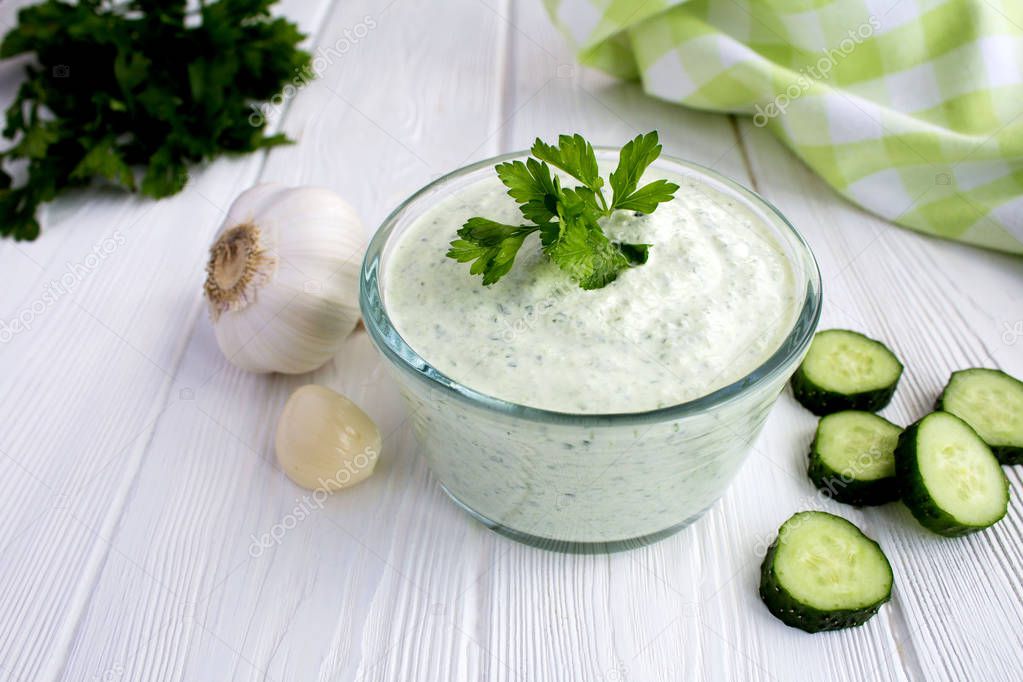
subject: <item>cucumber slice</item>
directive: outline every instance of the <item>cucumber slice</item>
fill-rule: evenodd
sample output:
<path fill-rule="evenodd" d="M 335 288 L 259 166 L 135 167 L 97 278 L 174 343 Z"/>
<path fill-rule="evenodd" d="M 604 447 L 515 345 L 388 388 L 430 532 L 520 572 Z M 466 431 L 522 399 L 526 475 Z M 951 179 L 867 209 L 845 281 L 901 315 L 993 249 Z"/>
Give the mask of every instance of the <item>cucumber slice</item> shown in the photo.
<path fill-rule="evenodd" d="M 997 460 L 987 445 L 965 421 L 947 412 L 933 412 L 906 429 L 900 438 L 896 451 L 896 468 L 904 503 L 921 524 L 934 532 L 948 536 L 964 535 L 989 527 L 1005 516 L 1008 503 L 1008 482 Z"/>
<path fill-rule="evenodd" d="M 858 506 L 883 504 L 900 498 L 895 469 L 894 451 L 902 428 L 872 413 L 850 410 L 836 413 L 821 418 L 809 454 L 808 476 L 817 487 L 837 501 Z"/>
<path fill-rule="evenodd" d="M 878 411 L 890 402 L 903 370 L 901 362 L 885 345 L 856 332 L 836 329 L 823 331 L 816 334 L 803 361 L 792 377 L 791 383 L 796 399 L 808 409 L 818 415 L 825 415 L 844 410 Z"/>
<path fill-rule="evenodd" d="M 966 421 L 988 445 L 1002 464 L 1023 464 L 1023 382 L 999 370 L 983 368 L 974 368 L 954 372 L 939 398 L 935 409 L 951 413 Z"/>
<path fill-rule="evenodd" d="M 772 614 L 787 625 L 811 632 L 841 629 L 860 625 L 869 620 L 890 597 L 893 579 L 891 566 L 878 544 L 845 519 L 825 512 L 810 511 L 795 514 L 780 527 L 777 539 L 770 546 L 761 568 L 760 596 Z"/>

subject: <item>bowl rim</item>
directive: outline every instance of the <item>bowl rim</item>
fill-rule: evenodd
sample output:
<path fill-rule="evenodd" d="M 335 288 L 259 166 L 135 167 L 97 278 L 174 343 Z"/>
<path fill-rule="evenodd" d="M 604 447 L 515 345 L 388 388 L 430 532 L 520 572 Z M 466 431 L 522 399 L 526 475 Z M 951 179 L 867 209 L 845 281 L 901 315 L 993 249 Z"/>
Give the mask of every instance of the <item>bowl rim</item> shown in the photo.
<path fill-rule="evenodd" d="M 593 413 L 566 412 L 530 406 L 496 397 L 464 385 L 436 369 L 407 343 L 394 326 L 384 304 L 378 279 L 380 259 L 398 222 L 411 207 L 422 198 L 449 183 L 488 167 L 529 156 L 530 150 L 520 150 L 495 156 L 460 167 L 429 182 L 400 203 L 382 222 L 371 238 L 361 265 L 359 301 L 365 326 L 375 346 L 393 364 L 426 382 L 428 386 L 461 401 L 518 418 L 545 423 L 567 423 L 592 426 L 654 423 L 674 420 L 700 413 L 737 399 L 758 386 L 768 384 L 803 356 L 814 336 L 821 316 L 823 299 L 820 269 L 815 256 L 806 240 L 777 207 L 757 193 L 734 180 L 704 165 L 669 155 L 659 155 L 650 168 L 667 163 L 675 165 L 720 184 L 749 203 L 765 208 L 767 213 L 776 217 L 787 231 L 796 252 L 785 257 L 795 267 L 801 257 L 806 280 L 806 294 L 789 332 L 772 354 L 747 374 L 726 385 L 688 401 L 642 411 Z M 617 147 L 593 146 L 597 156 L 617 155 L 621 151 Z"/>

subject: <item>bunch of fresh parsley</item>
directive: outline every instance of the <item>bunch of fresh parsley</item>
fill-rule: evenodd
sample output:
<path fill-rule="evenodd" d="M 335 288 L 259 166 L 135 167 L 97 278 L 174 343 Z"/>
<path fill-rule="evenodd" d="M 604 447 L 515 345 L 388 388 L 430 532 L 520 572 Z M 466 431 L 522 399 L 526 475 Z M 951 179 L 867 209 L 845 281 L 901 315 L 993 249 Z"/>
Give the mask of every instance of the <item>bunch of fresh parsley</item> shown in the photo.
<path fill-rule="evenodd" d="M 529 224 L 507 225 L 477 216 L 469 219 L 458 232 L 459 239 L 452 241 L 447 256 L 460 262 L 471 262 L 470 274 L 483 275 L 483 285 L 493 284 L 511 270 L 517 253 L 528 235 L 538 231 L 542 251 L 584 289 L 600 288 L 615 280 L 623 269 L 646 262 L 650 244 L 611 243 L 597 221 L 619 209 L 648 214 L 654 211 L 659 203 L 671 200 L 679 186 L 661 178 L 639 188 L 639 181 L 647 167 L 659 156 L 662 149 L 656 131 L 632 139 L 621 149 L 617 169 L 609 175 L 612 197 L 609 204 L 603 193 L 604 180 L 600 176 L 593 146 L 579 135 L 560 135 L 556 148 L 537 139 L 531 150 L 532 158 L 499 164 L 494 168 Z M 552 165 L 583 184 L 574 188 L 562 187 L 560 178 L 551 171 Z"/>
<path fill-rule="evenodd" d="M 76 3 L 50 0 L 20 10 L 17 27 L 6 34 L 0 47 L 0 58 L 34 52 L 35 58 L 7 114 L 3 135 L 13 142 L 0 156 L 2 165 L 26 164 L 27 180 L 15 187 L 10 174 L 0 168 L 0 234 L 31 241 L 40 233 L 35 210 L 67 188 L 89 184 L 95 177 L 151 197 L 163 197 L 180 191 L 187 180 L 187 166 L 226 153 L 242 153 L 287 142 L 283 135 L 264 136 L 265 117 L 254 116 L 253 104 L 266 101 L 308 68 L 309 55 L 296 47 L 304 37 L 293 23 L 269 14 L 275 0 L 219 0 L 188 9 L 186 0 L 81 0 Z M 137 184 L 135 167 L 145 166 Z"/>

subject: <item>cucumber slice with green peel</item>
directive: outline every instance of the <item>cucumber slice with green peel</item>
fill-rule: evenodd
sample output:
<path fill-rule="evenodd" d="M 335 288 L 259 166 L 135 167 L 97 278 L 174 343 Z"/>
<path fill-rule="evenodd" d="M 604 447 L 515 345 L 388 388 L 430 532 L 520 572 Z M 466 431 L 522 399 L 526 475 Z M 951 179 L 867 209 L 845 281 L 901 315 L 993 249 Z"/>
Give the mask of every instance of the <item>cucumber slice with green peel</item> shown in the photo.
<path fill-rule="evenodd" d="M 999 370 L 983 368 L 974 368 L 954 372 L 939 398 L 935 409 L 951 413 L 966 421 L 988 445 L 1002 464 L 1023 464 L 1023 382 Z"/>
<path fill-rule="evenodd" d="M 1008 503 L 1008 481 L 992 451 L 965 421 L 947 412 L 933 412 L 906 429 L 900 438 L 895 452 L 897 473 L 904 503 L 920 523 L 933 532 L 948 536 L 965 535 L 991 526 L 1004 517 Z"/>
<path fill-rule="evenodd" d="M 825 415 L 844 410 L 878 411 L 889 403 L 903 371 L 903 366 L 898 359 L 884 344 L 853 331 L 836 329 L 823 331 L 816 334 L 803 361 L 792 377 L 791 383 L 796 399 L 808 409 L 818 415 Z"/>
<path fill-rule="evenodd" d="M 808 511 L 795 514 L 782 525 L 776 539 L 769 548 L 761 568 L 760 596 L 771 613 L 785 624 L 811 633 L 857 626 L 869 620 L 890 597 L 893 579 L 891 566 L 878 544 L 845 519 L 825 512 Z"/>
<path fill-rule="evenodd" d="M 817 487 L 837 501 L 858 506 L 883 504 L 898 499 L 900 495 L 895 470 L 894 451 L 902 429 L 881 417 L 868 412 L 849 410 L 828 415 L 820 419 L 809 455 L 808 476 Z"/>

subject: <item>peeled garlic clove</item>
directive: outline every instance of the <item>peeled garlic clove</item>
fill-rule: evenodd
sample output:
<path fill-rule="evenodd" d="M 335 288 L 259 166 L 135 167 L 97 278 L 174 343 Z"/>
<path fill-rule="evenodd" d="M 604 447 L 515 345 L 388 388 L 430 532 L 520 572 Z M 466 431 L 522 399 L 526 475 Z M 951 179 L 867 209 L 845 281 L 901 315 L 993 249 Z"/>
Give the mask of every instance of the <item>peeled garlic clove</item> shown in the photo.
<path fill-rule="evenodd" d="M 289 478 L 297 484 L 311 490 L 337 491 L 357 484 L 372 474 L 380 452 L 381 440 L 378 428 L 369 416 L 349 399 L 325 387 L 311 384 L 297 389 L 288 400 L 278 420 L 275 443 L 278 463 Z"/>

